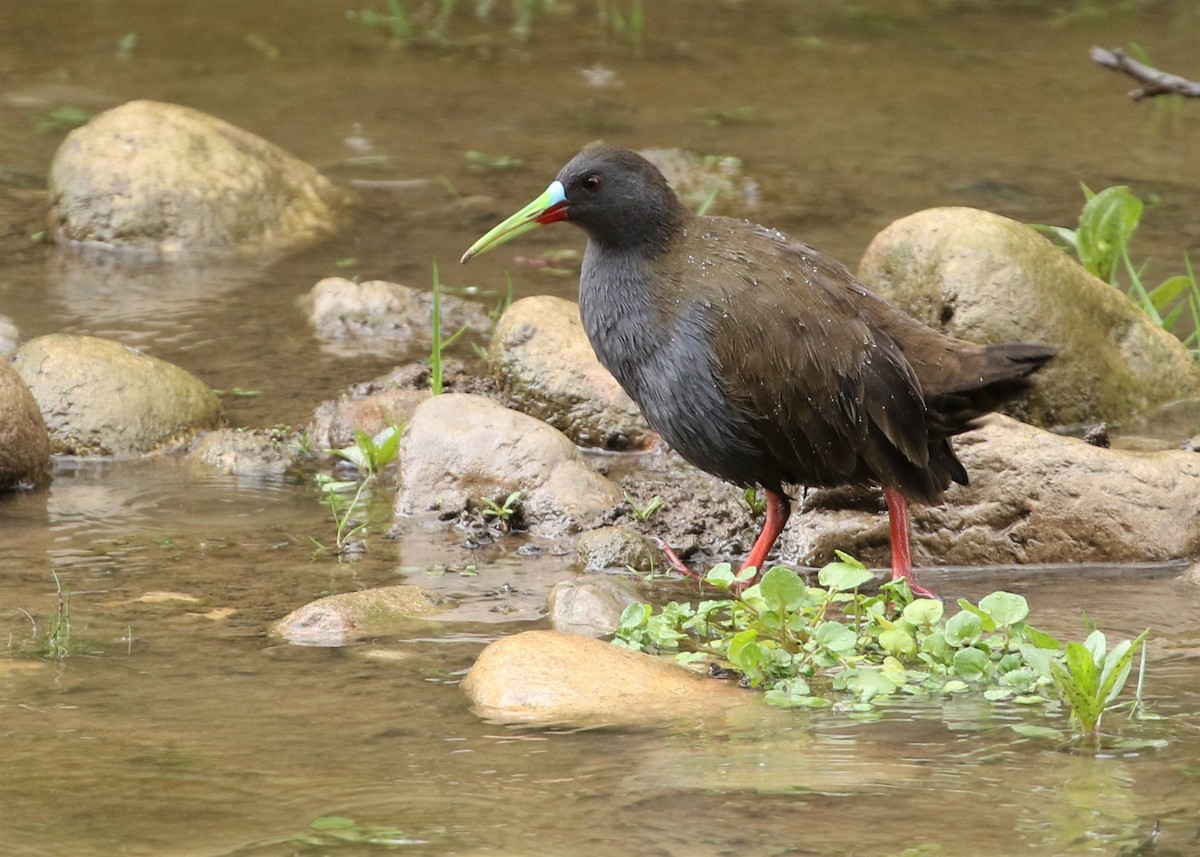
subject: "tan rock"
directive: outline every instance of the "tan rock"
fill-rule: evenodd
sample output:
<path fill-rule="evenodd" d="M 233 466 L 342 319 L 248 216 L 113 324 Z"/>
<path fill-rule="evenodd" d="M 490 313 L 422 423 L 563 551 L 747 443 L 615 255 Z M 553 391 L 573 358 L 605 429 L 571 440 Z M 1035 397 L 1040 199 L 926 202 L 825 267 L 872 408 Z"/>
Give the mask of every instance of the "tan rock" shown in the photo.
<path fill-rule="evenodd" d="M 636 405 L 596 357 L 581 325 L 577 303 L 549 296 L 533 296 L 514 302 L 498 321 L 489 348 L 490 365 L 504 398 L 516 409 L 549 423 L 581 446 L 614 449 L 645 448 L 656 438 Z"/>
<path fill-rule="evenodd" d="M 729 684 L 692 673 L 669 660 L 622 649 L 604 641 L 555 631 L 540 630 L 524 632 L 492 642 L 483 650 L 461 685 L 479 715 L 485 719 L 506 722 L 550 724 L 566 723 L 590 726 L 628 725 L 684 719 L 700 720 L 745 704 L 761 704 L 757 695 L 750 695 Z"/>
<path fill-rule="evenodd" d="M 272 251 L 300 246 L 334 230 L 339 210 L 351 199 L 310 166 L 251 133 L 193 109 L 154 101 L 132 101 L 97 116 L 68 135 L 54 157 L 50 172 L 50 230 L 57 241 L 169 254 L 219 250 Z"/>
<path fill-rule="evenodd" d="M 184 440 L 204 429 L 216 428 L 222 420 L 221 403 L 204 382 L 181 368 L 111 340 L 67 334 L 50 334 L 26 342 L 14 352 L 12 363 L 30 389 L 46 422 L 52 453 L 83 456 L 144 454 L 172 442 Z"/>
<path fill-rule="evenodd" d="M 1036 376 L 1034 390 L 1005 411 L 1042 426 L 1118 420 L 1172 400 L 1200 396 L 1200 368 L 1177 338 L 1158 327 L 1113 286 L 1098 280 L 1030 227 L 992 213 L 968 208 L 940 208 L 915 213 L 888 226 L 871 242 L 860 265 L 859 276 L 869 286 L 912 315 L 952 335 L 977 342 L 1027 341 L 1058 344 L 1061 353 Z"/>

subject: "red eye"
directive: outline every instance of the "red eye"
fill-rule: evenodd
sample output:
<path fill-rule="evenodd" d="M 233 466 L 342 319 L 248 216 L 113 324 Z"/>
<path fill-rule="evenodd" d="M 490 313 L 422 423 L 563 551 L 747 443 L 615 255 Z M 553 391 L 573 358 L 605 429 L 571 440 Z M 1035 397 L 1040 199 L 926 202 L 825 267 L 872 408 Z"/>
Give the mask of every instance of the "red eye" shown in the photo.
<path fill-rule="evenodd" d="M 594 174 L 588 176 L 582 180 L 581 185 L 584 189 L 590 192 L 594 192 L 600 189 L 601 185 L 601 176 Z"/>

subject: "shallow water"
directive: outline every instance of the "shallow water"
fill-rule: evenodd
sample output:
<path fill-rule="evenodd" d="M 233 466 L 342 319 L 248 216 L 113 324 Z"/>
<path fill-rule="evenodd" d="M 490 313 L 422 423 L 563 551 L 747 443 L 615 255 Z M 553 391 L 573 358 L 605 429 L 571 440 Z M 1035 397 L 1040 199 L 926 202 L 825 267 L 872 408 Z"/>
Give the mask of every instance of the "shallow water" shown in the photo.
<path fill-rule="evenodd" d="M 398 48 L 348 22 L 337 4 L 62 0 L 53 7 L 9 3 L 0 15 L 0 308 L 27 337 L 60 330 L 113 337 L 189 368 L 214 387 L 258 390 L 260 396 L 225 400 L 232 425 L 303 424 L 319 401 L 425 351 L 426 346 L 351 358 L 321 350 L 294 304 L 321 276 L 340 273 L 426 284 L 434 257 L 451 285 L 498 290 L 514 255 L 582 243 L 571 229 L 548 230 L 460 269 L 450 264 L 480 232 L 540 191 L 568 155 L 592 139 L 738 155 L 762 192 L 757 209 L 726 208 L 787 230 L 853 264 L 875 232 L 897 217 L 931 205 L 971 204 L 1031 222 L 1073 223 L 1081 203 L 1079 187 L 1130 183 L 1141 196 L 1159 195 L 1134 244 L 1164 275 L 1200 243 L 1196 110 L 1126 102 L 1127 82 L 1087 62 L 1087 47 L 1138 40 L 1160 66 L 1195 76 L 1196 9 L 1182 1 L 1074 17 L 1031 3 L 929 4 L 905 0 L 871 5 L 659 1 L 649 5 L 647 42 L 640 52 L 600 32 L 589 5 L 540 22 L 524 47 L 465 17 L 455 20 L 456 48 Z M 1039 626 L 1080 639 L 1084 613 L 1115 637 L 1153 628 L 1146 696 L 1163 721 L 1139 725 L 1137 735 L 1168 739 L 1165 750 L 1097 758 L 1067 754 L 1007 728 L 1026 714 L 971 698 L 894 706 L 876 723 L 829 712 L 776 712 L 751 704 L 726 718 L 644 730 L 516 730 L 483 723 L 470 713 L 456 683 L 486 640 L 540 624 L 539 609 L 552 582 L 574 572 L 568 556 L 524 554 L 515 538 L 473 552 L 457 530 L 416 525 L 395 541 L 373 536 L 365 559 L 343 564 L 311 542 L 332 538 L 332 522 L 308 483 L 217 476 L 162 459 L 59 463 L 48 491 L 0 497 L 0 631 L 9 642 L 0 663 L 0 830 L 6 854 L 182 855 L 405 852 L 427 854 L 1116 854 L 1160 833 L 1155 854 L 1193 854 L 1200 829 L 1200 636 L 1194 623 L 1200 593 L 1160 569 L 973 570 L 938 580 L 944 595 L 975 597 L 1005 585 L 1028 594 Z M 63 255 L 25 237 L 39 227 L 39 188 L 61 135 L 36 130 L 37 117 L 67 103 L 94 110 L 142 97 L 181 102 L 249 128 L 364 190 L 365 206 L 353 227 L 305 253 L 275 263 L 134 268 Z M 454 599 L 456 608 L 400 637 L 330 650 L 281 645 L 266 636 L 268 623 L 321 594 L 400 581 L 418 582 Z M 400 830 L 395 845 L 306 846 L 294 838 L 330 814 Z M 27 655 L 57 609 L 55 576 L 69 593 L 74 652 L 58 663 Z M 573 282 L 516 268 L 517 294 L 574 294 Z M 521 170 L 476 174 L 462 155 L 470 148 L 524 159 Z M 616 73 L 616 86 L 594 89 L 581 71 L 599 64 Z M 464 195 L 488 195 L 492 202 L 462 208 L 441 179 Z M 117 58 L 117 41 L 137 33 L 129 59 Z M 381 168 L 354 161 L 365 152 L 391 159 Z"/>

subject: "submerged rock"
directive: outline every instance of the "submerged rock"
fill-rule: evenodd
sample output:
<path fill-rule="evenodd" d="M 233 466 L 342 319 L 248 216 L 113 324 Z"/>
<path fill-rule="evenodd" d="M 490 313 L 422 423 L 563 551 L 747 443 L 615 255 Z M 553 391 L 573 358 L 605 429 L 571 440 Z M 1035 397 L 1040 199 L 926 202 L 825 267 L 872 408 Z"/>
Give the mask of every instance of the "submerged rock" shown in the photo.
<path fill-rule="evenodd" d="M 292 438 L 270 429 L 240 429 L 224 428 L 206 433 L 195 441 L 188 450 L 187 459 L 236 476 L 282 476 L 293 464 L 295 457 Z"/>
<path fill-rule="evenodd" d="M 395 509 L 399 517 L 435 511 L 444 517 L 456 517 L 462 510 L 484 507 L 486 499 L 501 505 L 512 492 L 520 491 L 519 523 L 536 535 L 557 536 L 575 533 L 622 498 L 618 487 L 595 471 L 567 437 L 549 425 L 483 397 L 465 394 L 445 394 L 429 398 L 413 414 L 401 439 L 399 483 Z"/>
<path fill-rule="evenodd" d="M 141 100 L 130 102 L 101 114 L 67 136 L 54 157 L 50 172 L 50 231 L 57 241 L 166 254 L 232 250 L 283 251 L 311 241 L 334 230 L 339 210 L 351 198 L 319 174 L 316 169 L 253 134 L 198 111 L 172 104 Z"/>
<path fill-rule="evenodd" d="M 642 600 L 634 584 L 626 578 L 597 574 L 591 574 L 560 581 L 551 589 L 547 602 L 547 612 L 552 626 L 555 630 L 595 637 L 609 635 L 618 625 L 622 613 L 629 604 Z"/>
<path fill-rule="evenodd" d="M 1119 563 L 1167 560 L 1200 555 L 1200 455 L 1180 450 L 1141 452 L 1097 447 L 1083 441 L 1047 432 L 1001 416 L 992 416 L 981 429 L 961 436 L 954 444 L 971 478 L 971 486 L 952 486 L 941 506 L 912 506 L 914 561 L 918 564 L 965 565 L 1089 562 Z M 831 561 L 835 547 L 872 564 L 888 563 L 888 532 L 886 516 L 876 509 L 820 507 L 821 497 L 815 493 L 803 513 L 793 517 L 784 537 L 784 555 L 810 566 Z"/>
<path fill-rule="evenodd" d="M 753 704 L 758 699 L 725 682 L 699 676 L 665 659 L 626 650 L 596 639 L 547 630 L 535 630 L 503 638 L 486 646 L 461 684 L 479 717 L 500 722 L 539 724 L 569 724 L 593 727 L 641 724 L 719 715 L 738 705 Z"/>
<path fill-rule="evenodd" d="M 968 208 L 939 208 L 913 214 L 890 225 L 871 241 L 858 270 L 863 281 L 911 315 L 956 337 L 979 342 L 1023 341 L 1053 343 L 1062 351 L 1038 374 L 1031 392 L 1005 410 L 1011 414 L 1044 426 L 1119 420 L 1171 400 L 1200 396 L 1200 368 L 1177 338 L 1159 328 L 1121 292 L 1091 274 L 1030 227 L 995 214 Z"/>
<path fill-rule="evenodd" d="M 386 281 L 376 280 L 359 283 L 340 277 L 331 277 L 319 281 L 301 301 L 311 326 L 328 347 L 340 352 L 378 352 L 381 341 L 407 345 L 410 341 L 430 342 L 432 338 L 432 292 Z M 492 320 L 480 304 L 451 295 L 443 295 L 439 298 L 442 335 L 447 338 L 463 327 L 477 334 L 485 335 L 491 330 Z"/>
<path fill-rule="evenodd" d="M 223 416 L 218 398 L 203 382 L 185 370 L 111 340 L 78 335 L 52 334 L 27 341 L 14 352 L 12 363 L 30 389 L 45 420 L 53 453 L 82 456 L 103 455 L 139 455 L 190 437 L 202 430 L 218 428 Z"/>
<path fill-rule="evenodd" d="M 581 446 L 614 449 L 644 448 L 656 439 L 639 409 L 597 359 L 582 327 L 576 303 L 552 296 L 534 296 L 514 302 L 498 321 L 489 348 L 490 366 L 503 396 L 514 408 L 551 424 Z"/>
<path fill-rule="evenodd" d="M 37 402 L 19 373 L 11 366 L 6 358 L 0 355 L 0 452 L 0 490 L 23 484 L 41 484 L 50 480 L 50 445 L 47 429 Z"/>
<path fill-rule="evenodd" d="M 436 613 L 442 601 L 437 595 L 419 587 L 405 584 L 338 594 L 319 599 L 295 610 L 272 626 L 271 633 L 296 644 L 315 646 L 341 646 L 362 638 L 398 634 L 410 625 L 412 619 Z"/>

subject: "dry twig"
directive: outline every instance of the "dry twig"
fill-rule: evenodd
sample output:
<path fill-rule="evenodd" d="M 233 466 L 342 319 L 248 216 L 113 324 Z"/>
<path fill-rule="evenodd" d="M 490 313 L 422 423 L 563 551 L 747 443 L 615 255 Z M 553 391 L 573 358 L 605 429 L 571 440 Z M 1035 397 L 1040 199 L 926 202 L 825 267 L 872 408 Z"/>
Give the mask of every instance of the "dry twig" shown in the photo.
<path fill-rule="evenodd" d="M 1200 98 L 1200 83 L 1156 69 L 1135 60 L 1119 47 L 1109 50 L 1093 46 L 1090 52 L 1092 60 L 1102 66 L 1124 73 L 1143 85 L 1129 92 L 1129 97 L 1134 101 L 1165 94 L 1178 94 L 1186 97 Z"/>

